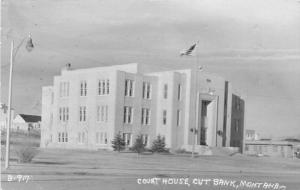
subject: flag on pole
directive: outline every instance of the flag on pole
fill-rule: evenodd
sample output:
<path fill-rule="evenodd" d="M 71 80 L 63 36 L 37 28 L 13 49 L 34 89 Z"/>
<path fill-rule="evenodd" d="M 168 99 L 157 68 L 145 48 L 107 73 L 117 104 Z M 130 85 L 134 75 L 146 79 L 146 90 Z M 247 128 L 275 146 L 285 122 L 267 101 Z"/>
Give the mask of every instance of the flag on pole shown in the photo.
<path fill-rule="evenodd" d="M 197 44 L 198 44 L 198 42 L 194 44 L 192 46 L 186 50 L 180 52 L 180 56 L 184 56 L 184 55 L 188 56 L 192 54 L 192 53 L 195 49 Z"/>

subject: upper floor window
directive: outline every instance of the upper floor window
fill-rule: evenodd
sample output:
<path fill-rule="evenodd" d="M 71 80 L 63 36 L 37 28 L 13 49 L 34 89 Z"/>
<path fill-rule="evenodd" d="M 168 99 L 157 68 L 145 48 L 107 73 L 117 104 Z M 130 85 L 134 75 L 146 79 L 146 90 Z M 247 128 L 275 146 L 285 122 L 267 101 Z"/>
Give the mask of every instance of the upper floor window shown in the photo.
<path fill-rule="evenodd" d="M 168 84 L 164 84 L 163 95 L 164 99 L 167 99 L 168 97 Z"/>
<path fill-rule="evenodd" d="M 146 99 L 150 99 L 151 97 L 151 84 L 148 82 L 143 82 L 143 98 Z"/>
<path fill-rule="evenodd" d="M 67 107 L 60 107 L 59 110 L 59 120 L 65 122 L 69 120 L 69 108 Z"/>
<path fill-rule="evenodd" d="M 69 82 L 60 82 L 60 90 L 59 91 L 60 97 L 65 97 L 69 96 Z"/>
<path fill-rule="evenodd" d="M 86 96 L 87 94 L 87 82 L 85 81 L 81 81 L 80 84 L 80 96 Z"/>
<path fill-rule="evenodd" d="M 126 79 L 125 82 L 125 96 L 129 96 L 132 97 L 134 93 L 134 81 L 129 79 Z"/>
<path fill-rule="evenodd" d="M 182 94 L 181 96 L 182 93 L 182 88 L 181 84 L 178 84 L 178 100 L 182 100 L 181 99 Z"/>
<path fill-rule="evenodd" d="M 108 78 L 107 80 L 99 80 L 98 83 L 98 95 L 104 95 L 109 94 L 110 90 L 109 87 L 110 87 Z"/>
<path fill-rule="evenodd" d="M 79 121 L 81 122 L 85 122 L 86 120 L 86 113 L 87 115 L 86 110 L 86 106 L 80 106 L 80 108 L 79 113 L 80 111 L 79 116 Z"/>
<path fill-rule="evenodd" d="M 167 111 L 165 110 L 163 110 L 163 125 L 166 125 L 167 123 Z"/>
<path fill-rule="evenodd" d="M 107 122 L 108 120 L 108 105 L 100 105 L 98 106 L 97 107 L 97 121 L 100 122 Z"/>
<path fill-rule="evenodd" d="M 127 124 L 132 123 L 133 113 L 133 108 L 129 106 L 125 106 L 124 109 L 124 123 L 129 123 Z"/>
<path fill-rule="evenodd" d="M 150 118 L 151 112 L 149 108 L 142 108 L 142 116 L 141 121 L 142 125 L 149 125 L 150 123 Z"/>

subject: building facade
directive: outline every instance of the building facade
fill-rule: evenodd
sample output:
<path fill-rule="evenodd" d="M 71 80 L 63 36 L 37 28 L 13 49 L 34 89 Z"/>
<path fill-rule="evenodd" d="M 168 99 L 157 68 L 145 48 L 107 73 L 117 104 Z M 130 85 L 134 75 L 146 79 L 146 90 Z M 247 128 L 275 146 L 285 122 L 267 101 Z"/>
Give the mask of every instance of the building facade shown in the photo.
<path fill-rule="evenodd" d="M 111 142 L 116 134 L 121 133 L 128 147 L 132 146 L 136 137 L 142 135 L 146 146 L 150 147 L 153 140 L 159 135 L 165 136 L 166 146 L 172 150 L 183 148 L 189 151 L 194 143 L 198 146 L 209 146 L 214 147 L 231 146 L 231 139 L 239 134 L 231 134 L 232 100 L 233 95 L 231 85 L 221 77 L 205 73 L 200 70 L 187 69 L 179 70 L 171 70 L 156 72 L 147 72 L 147 68 L 143 65 L 137 64 L 128 64 L 105 67 L 72 70 L 69 65 L 62 71 L 60 76 L 55 76 L 53 86 L 42 87 L 42 112 L 41 147 L 79 148 L 96 149 L 111 149 Z M 242 126 L 244 121 L 242 120 L 238 123 Z M 244 115 L 244 110 L 238 110 Z"/>

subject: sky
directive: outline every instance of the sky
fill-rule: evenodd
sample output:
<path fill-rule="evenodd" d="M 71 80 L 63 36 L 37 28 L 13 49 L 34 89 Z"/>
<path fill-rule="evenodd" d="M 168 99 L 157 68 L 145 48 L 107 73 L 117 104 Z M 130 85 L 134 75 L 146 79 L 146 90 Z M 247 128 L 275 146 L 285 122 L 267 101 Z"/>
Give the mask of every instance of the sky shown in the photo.
<path fill-rule="evenodd" d="M 263 138 L 294 137 L 300 137 L 300 0 L 294 0 L 118 0 L 45 0 L 41 1 L 31 0 L 2 0 L 1 23 L 1 102 L 7 102 L 7 94 L 10 44 L 13 39 L 17 46 L 30 32 L 36 49 L 29 53 L 24 48 L 20 48 L 15 59 L 13 85 L 13 106 L 18 113 L 35 114 L 41 114 L 41 87 L 53 84 L 53 76 L 59 75 L 61 67 L 70 62 L 75 69 L 136 62 L 173 69 L 190 67 L 195 61 L 194 57 L 183 58 L 178 55 L 180 51 L 199 41 L 197 52 L 199 56 L 199 64 L 208 72 L 218 74 L 231 82 L 234 88 L 234 92 L 244 98 L 246 103 L 245 124 L 246 129 L 255 129 Z"/>

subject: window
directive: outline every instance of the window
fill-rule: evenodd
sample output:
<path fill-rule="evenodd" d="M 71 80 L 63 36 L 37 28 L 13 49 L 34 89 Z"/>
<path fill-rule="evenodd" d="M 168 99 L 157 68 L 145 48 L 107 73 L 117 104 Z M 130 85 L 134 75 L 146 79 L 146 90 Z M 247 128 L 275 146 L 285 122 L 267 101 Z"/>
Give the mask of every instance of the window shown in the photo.
<path fill-rule="evenodd" d="M 86 120 L 86 112 L 87 114 L 86 110 L 86 106 L 80 106 L 80 110 L 78 111 L 80 111 L 79 116 L 79 121 L 81 122 L 85 122 Z"/>
<path fill-rule="evenodd" d="M 142 120 L 141 121 L 142 125 L 149 125 L 150 123 L 150 118 L 151 112 L 149 108 L 142 108 Z"/>
<path fill-rule="evenodd" d="M 151 99 L 151 84 L 148 82 L 143 82 L 143 98 L 146 99 Z"/>
<path fill-rule="evenodd" d="M 100 140 L 99 142 L 99 132 L 96 132 L 96 144 L 99 144 Z"/>
<path fill-rule="evenodd" d="M 235 100 L 236 108 L 236 110 L 240 110 L 241 103 L 239 99 L 237 97 Z"/>
<path fill-rule="evenodd" d="M 164 91 L 163 89 L 164 93 L 164 99 L 167 99 L 168 97 L 168 85 L 166 84 L 164 84 Z"/>
<path fill-rule="evenodd" d="M 51 96 L 51 104 L 55 103 L 54 102 L 54 93 L 52 91 Z"/>
<path fill-rule="evenodd" d="M 59 120 L 63 122 L 67 122 L 69 119 L 69 108 L 67 107 L 60 107 L 59 110 Z"/>
<path fill-rule="evenodd" d="M 99 80 L 98 83 L 98 95 L 105 95 L 109 94 L 109 80 L 107 79 L 105 80 Z"/>
<path fill-rule="evenodd" d="M 235 131 L 238 132 L 239 132 L 239 120 L 237 118 L 235 121 Z"/>
<path fill-rule="evenodd" d="M 149 143 L 148 136 L 149 135 L 142 135 L 143 143 L 147 148 L 148 145 L 148 141 Z"/>
<path fill-rule="evenodd" d="M 97 132 L 96 135 L 96 144 L 108 144 L 108 142 L 107 133 L 105 132 Z"/>
<path fill-rule="evenodd" d="M 181 118 L 181 111 L 179 110 L 177 110 L 177 126 L 179 126 L 181 121 L 180 122 Z"/>
<path fill-rule="evenodd" d="M 104 144 L 107 144 L 108 143 L 107 134 L 105 131 L 104 136 Z"/>
<path fill-rule="evenodd" d="M 66 132 L 59 132 L 58 135 L 58 142 L 68 142 L 68 133 Z M 51 142 L 52 140 L 52 134 L 51 136 Z"/>
<path fill-rule="evenodd" d="M 78 143 L 84 143 L 85 141 L 85 132 L 79 132 L 78 135 Z"/>
<path fill-rule="evenodd" d="M 60 97 L 65 97 L 69 96 L 69 82 L 60 82 Z"/>
<path fill-rule="evenodd" d="M 126 79 L 125 82 L 125 96 L 129 96 L 132 97 L 134 92 L 133 85 L 134 87 L 134 81 L 132 80 Z"/>
<path fill-rule="evenodd" d="M 181 87 L 182 89 L 181 84 L 178 84 L 178 100 L 181 100 L 181 92 L 182 94 L 181 90 L 182 91 Z"/>
<path fill-rule="evenodd" d="M 101 105 L 97 106 L 97 121 L 100 122 L 108 122 L 108 105 Z"/>
<path fill-rule="evenodd" d="M 107 79 L 106 82 L 106 92 L 108 95 L 110 91 L 109 87 L 110 87 L 109 83 L 109 79 Z"/>
<path fill-rule="evenodd" d="M 166 125 L 167 123 L 167 111 L 165 110 L 163 110 L 163 125 Z"/>
<path fill-rule="evenodd" d="M 87 94 L 87 82 L 85 81 L 81 81 L 80 86 L 80 96 L 86 96 Z"/>
<path fill-rule="evenodd" d="M 133 112 L 133 108 L 128 106 L 125 106 L 124 109 L 124 123 L 128 123 L 126 124 L 132 123 Z"/>
<path fill-rule="evenodd" d="M 105 108 L 105 122 L 108 122 L 108 105 L 106 105 Z"/>
<path fill-rule="evenodd" d="M 131 133 L 123 133 L 123 138 L 125 142 L 126 147 L 127 146 L 130 146 L 131 144 L 131 137 L 132 137 Z"/>

